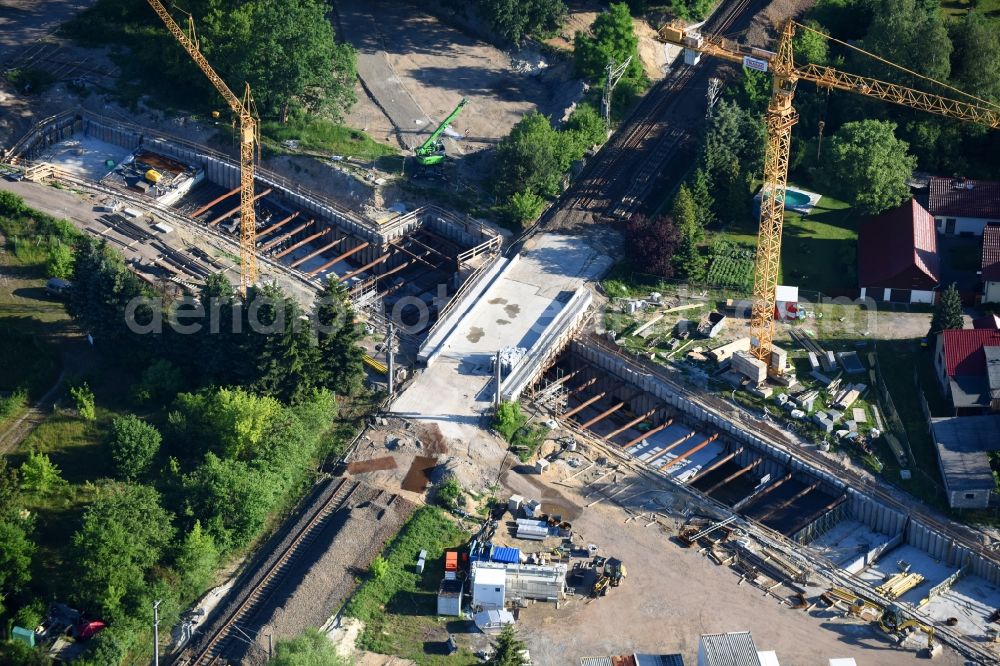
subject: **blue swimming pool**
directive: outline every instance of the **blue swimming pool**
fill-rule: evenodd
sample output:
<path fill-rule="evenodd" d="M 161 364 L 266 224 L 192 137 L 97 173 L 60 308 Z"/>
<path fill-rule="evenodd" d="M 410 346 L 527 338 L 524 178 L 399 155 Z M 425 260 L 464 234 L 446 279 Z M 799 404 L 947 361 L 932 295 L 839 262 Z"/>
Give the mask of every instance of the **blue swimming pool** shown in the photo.
<path fill-rule="evenodd" d="M 787 208 L 796 208 L 808 206 L 810 202 L 810 197 L 806 194 L 790 190 L 786 190 L 785 195 L 785 204 Z"/>

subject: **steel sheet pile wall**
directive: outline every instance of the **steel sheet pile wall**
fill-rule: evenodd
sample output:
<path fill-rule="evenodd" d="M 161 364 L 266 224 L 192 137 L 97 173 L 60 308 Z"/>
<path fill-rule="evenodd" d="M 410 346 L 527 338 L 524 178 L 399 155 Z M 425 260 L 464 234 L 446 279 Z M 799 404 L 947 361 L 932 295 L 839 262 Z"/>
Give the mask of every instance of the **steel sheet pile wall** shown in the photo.
<path fill-rule="evenodd" d="M 816 477 L 838 494 L 848 493 L 849 516 L 873 530 L 893 537 L 887 544 L 866 554 L 869 562 L 904 541 L 957 569 L 968 564 L 968 574 L 978 576 L 993 584 L 1000 584 L 1000 564 L 968 549 L 940 531 L 911 518 L 903 511 L 879 502 L 847 485 L 825 470 L 817 469 L 736 424 L 727 421 L 685 398 L 667 382 L 650 373 L 634 370 L 627 361 L 581 340 L 573 340 L 571 347 L 572 351 L 596 366 L 646 391 L 695 420 L 709 423 L 736 440 L 748 444 L 768 460 L 767 470 L 775 469 L 772 463 Z M 814 527 L 809 525 L 798 533 L 808 540 L 814 539 L 821 529 L 829 529 L 822 516 Z M 743 452 L 744 464 L 753 458 L 753 453 Z"/>
<path fill-rule="evenodd" d="M 906 538 L 906 543 L 927 552 L 934 558 L 949 566 L 959 569 L 968 566 L 967 574 L 978 576 L 993 584 L 1000 584 L 1000 569 L 995 562 L 989 560 L 961 545 L 956 543 L 954 539 L 914 519 L 909 522 Z"/>

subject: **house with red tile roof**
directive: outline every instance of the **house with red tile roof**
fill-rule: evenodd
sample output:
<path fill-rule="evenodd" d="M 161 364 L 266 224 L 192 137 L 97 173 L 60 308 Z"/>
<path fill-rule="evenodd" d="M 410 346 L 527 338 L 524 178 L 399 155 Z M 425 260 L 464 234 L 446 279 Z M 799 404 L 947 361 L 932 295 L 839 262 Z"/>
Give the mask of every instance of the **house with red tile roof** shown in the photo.
<path fill-rule="evenodd" d="M 944 330 L 937 336 L 935 354 L 935 365 L 942 390 L 951 401 L 956 417 L 1000 412 L 1000 330 L 982 328 L 976 329 Z"/>
<path fill-rule="evenodd" d="M 951 235 L 967 234 L 981 236 L 987 224 L 1000 224 L 1000 182 L 959 178 L 930 177 L 927 209 L 934 218 L 939 232 Z"/>
<path fill-rule="evenodd" d="M 934 303 L 936 290 L 940 282 L 940 268 L 934 219 L 916 200 L 912 199 L 898 207 L 867 219 L 860 226 L 858 244 L 858 279 L 862 299 L 867 298 L 882 302 L 915 303 Z"/>
<path fill-rule="evenodd" d="M 1000 303 L 1000 224 L 989 224 L 984 228 L 980 275 L 983 283 L 983 301 Z"/>

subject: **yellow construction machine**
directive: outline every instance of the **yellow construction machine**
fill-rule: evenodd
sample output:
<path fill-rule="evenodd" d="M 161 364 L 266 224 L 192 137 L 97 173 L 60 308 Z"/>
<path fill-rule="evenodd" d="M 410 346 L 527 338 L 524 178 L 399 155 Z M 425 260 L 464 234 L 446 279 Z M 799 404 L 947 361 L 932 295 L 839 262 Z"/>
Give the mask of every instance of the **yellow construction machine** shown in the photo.
<path fill-rule="evenodd" d="M 833 604 L 844 602 L 847 606 L 850 614 L 860 619 L 875 624 L 886 633 L 898 637 L 901 642 L 909 634 L 909 630 L 919 630 L 927 636 L 927 655 L 932 658 L 935 654 L 935 628 L 915 619 L 905 617 L 901 607 L 895 604 L 885 607 L 857 595 L 843 588 L 834 587 L 822 596 L 827 603 Z"/>
<path fill-rule="evenodd" d="M 624 578 L 627 577 L 627 571 L 623 563 L 619 560 L 613 558 L 609 558 L 603 562 L 603 569 L 599 572 L 598 577 L 592 588 L 592 596 L 597 597 L 607 595 L 609 588 L 620 586 Z M 595 570 L 597 563 L 595 560 Z"/>

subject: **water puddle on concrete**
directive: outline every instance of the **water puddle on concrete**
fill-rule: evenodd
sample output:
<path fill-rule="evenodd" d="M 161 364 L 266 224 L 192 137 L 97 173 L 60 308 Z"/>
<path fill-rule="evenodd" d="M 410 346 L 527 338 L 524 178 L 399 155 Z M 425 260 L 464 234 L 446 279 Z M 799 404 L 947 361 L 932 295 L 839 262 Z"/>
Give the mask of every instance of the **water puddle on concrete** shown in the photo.
<path fill-rule="evenodd" d="M 499 325 L 507 325 L 511 323 L 510 321 L 503 319 L 499 319 L 495 322 Z"/>
<path fill-rule="evenodd" d="M 419 493 L 425 490 L 430 480 L 427 473 L 437 465 L 437 460 L 435 457 L 423 456 L 416 456 L 414 460 L 401 483 L 402 489 Z"/>
<path fill-rule="evenodd" d="M 509 318 L 513 319 L 517 317 L 520 312 L 520 306 L 516 304 L 507 304 L 504 309 Z"/>
<path fill-rule="evenodd" d="M 472 327 L 470 331 L 467 336 L 467 340 L 472 343 L 477 343 L 481 340 L 484 335 L 484 329 L 477 327 Z"/>
<path fill-rule="evenodd" d="M 500 297 L 496 297 L 496 298 L 491 299 L 487 302 L 490 304 L 495 304 L 493 305 L 501 304 L 499 305 L 506 304 L 508 301 L 504 298 Z"/>

